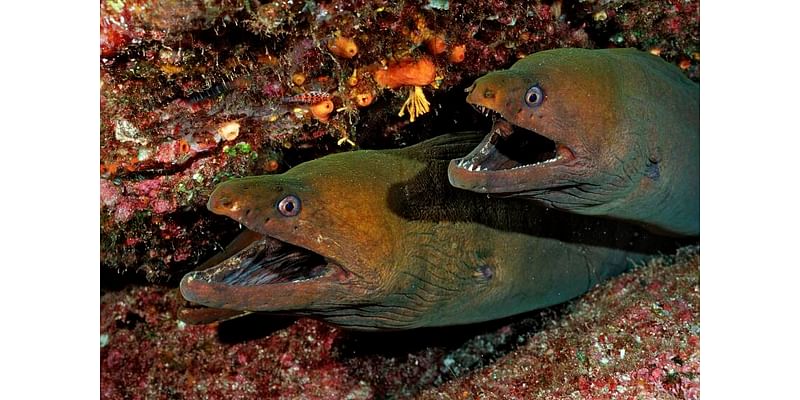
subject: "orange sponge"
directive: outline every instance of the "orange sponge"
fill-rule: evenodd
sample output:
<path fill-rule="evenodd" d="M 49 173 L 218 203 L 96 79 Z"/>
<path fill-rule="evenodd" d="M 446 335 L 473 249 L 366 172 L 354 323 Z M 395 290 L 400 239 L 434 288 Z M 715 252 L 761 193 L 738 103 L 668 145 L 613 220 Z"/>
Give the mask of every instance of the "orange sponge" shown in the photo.
<path fill-rule="evenodd" d="M 391 65 L 384 69 L 377 70 L 374 74 L 375 81 L 381 86 L 396 89 L 402 86 L 408 85 L 415 86 L 426 86 L 433 82 L 435 78 L 435 66 L 432 60 L 428 57 L 423 57 L 416 60 L 410 59 L 405 59 Z"/>

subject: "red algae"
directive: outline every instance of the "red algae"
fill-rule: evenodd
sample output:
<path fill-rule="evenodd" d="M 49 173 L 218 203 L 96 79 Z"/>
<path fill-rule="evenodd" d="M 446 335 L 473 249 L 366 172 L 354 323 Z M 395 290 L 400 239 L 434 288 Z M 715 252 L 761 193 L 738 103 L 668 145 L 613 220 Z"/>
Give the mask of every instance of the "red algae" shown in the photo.
<path fill-rule="evenodd" d="M 595 288 L 586 295 L 568 304 L 512 318 L 478 325 L 401 332 L 365 333 L 345 331 L 318 321 L 254 315 L 211 325 L 190 326 L 176 320 L 176 310 L 184 303 L 176 290 L 154 287 L 134 287 L 101 295 L 101 399 L 151 398 L 334 399 L 413 398 L 434 399 L 673 398 L 699 399 L 699 248 L 685 248 L 675 256 L 657 259 Z"/>

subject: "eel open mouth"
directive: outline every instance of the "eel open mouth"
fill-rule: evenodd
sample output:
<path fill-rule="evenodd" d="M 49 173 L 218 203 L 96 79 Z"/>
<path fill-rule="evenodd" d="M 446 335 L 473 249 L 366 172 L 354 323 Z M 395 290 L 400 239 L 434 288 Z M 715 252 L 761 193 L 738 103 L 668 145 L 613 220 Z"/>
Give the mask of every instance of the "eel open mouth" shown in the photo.
<path fill-rule="evenodd" d="M 493 125 L 491 131 L 477 147 L 465 157 L 454 160 L 457 168 L 472 172 L 497 171 L 542 167 L 546 165 L 574 159 L 574 153 L 567 146 L 556 142 L 536 132 L 512 124 L 495 111 L 479 105 L 475 105 L 484 115 L 493 117 Z"/>
<path fill-rule="evenodd" d="M 343 270 L 339 265 L 318 254 L 311 251 L 279 240 L 268 236 L 264 236 L 213 267 L 190 273 L 185 277 L 183 281 L 200 281 L 204 283 L 235 287 L 304 282 L 331 275 L 335 272 Z"/>

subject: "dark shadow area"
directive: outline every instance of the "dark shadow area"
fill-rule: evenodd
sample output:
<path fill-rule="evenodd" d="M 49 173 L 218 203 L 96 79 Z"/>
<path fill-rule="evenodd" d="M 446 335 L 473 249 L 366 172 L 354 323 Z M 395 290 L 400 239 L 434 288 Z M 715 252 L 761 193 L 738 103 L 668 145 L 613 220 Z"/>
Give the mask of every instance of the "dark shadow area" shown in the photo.
<path fill-rule="evenodd" d="M 263 338 L 272 334 L 291 325 L 296 319 L 295 317 L 281 316 L 254 313 L 219 323 L 217 337 L 220 342 L 224 344 L 234 344 Z"/>
<path fill-rule="evenodd" d="M 326 155 L 351 150 L 347 147 L 336 144 L 338 139 L 329 135 L 325 135 L 317 139 L 311 144 L 300 144 L 287 149 L 282 149 L 282 158 L 281 162 L 284 172 L 304 162 L 318 158 Z"/>
<path fill-rule="evenodd" d="M 672 254 L 677 248 L 698 242 L 698 238 L 679 238 L 654 234 L 639 226 L 628 222 L 605 218 L 563 212 L 541 206 L 530 200 L 489 196 L 455 188 L 449 184 L 447 173 L 448 160 L 455 154 L 465 154 L 477 144 L 478 135 L 466 133 L 445 136 L 400 151 L 408 157 L 425 160 L 430 159 L 429 167 L 407 182 L 394 185 L 388 194 L 387 203 L 393 212 L 409 220 L 437 222 L 468 222 L 480 224 L 497 230 L 526 234 L 536 238 L 551 238 L 567 243 L 589 245 L 624 250 L 646 254 Z"/>
<path fill-rule="evenodd" d="M 539 330 L 544 324 L 546 318 L 556 318 L 565 315 L 565 305 L 563 304 L 544 309 L 532 311 L 496 320 L 472 324 L 440 327 L 422 328 L 400 331 L 344 331 L 337 344 L 342 359 L 370 355 L 393 356 L 400 356 L 424 350 L 433 347 L 439 347 L 447 349 L 457 349 L 477 336 L 491 334 L 495 334 L 498 329 L 510 327 L 512 331 L 518 334 L 532 334 Z M 509 346 L 508 351 L 500 352 L 500 357 L 517 346 Z"/>
<path fill-rule="evenodd" d="M 105 265 L 101 263 L 100 266 L 100 295 L 110 292 L 122 290 L 129 285 L 147 285 L 149 284 L 143 275 L 138 274 L 130 270 L 121 272 Z"/>
<path fill-rule="evenodd" d="M 463 83 L 441 92 L 437 91 L 429 99 L 431 103 L 431 111 L 417 119 L 414 123 L 410 123 L 407 117 L 398 117 L 394 116 L 387 122 L 385 113 L 377 113 L 364 110 L 360 112 L 357 133 L 359 140 L 360 148 L 377 150 L 398 148 L 408 146 L 445 133 L 472 130 L 479 130 L 487 133 L 491 127 L 491 120 L 487 119 L 466 102 L 466 90 L 477 77 L 465 79 Z M 392 96 L 387 93 L 377 99 L 373 107 L 384 109 L 399 109 L 405 99 L 401 96 Z"/>
<path fill-rule="evenodd" d="M 491 364 L 527 343 L 528 339 L 547 325 L 563 317 L 568 311 L 568 303 L 505 318 L 477 324 L 392 332 L 367 332 L 345 331 L 335 345 L 339 360 L 347 366 L 351 375 L 366 381 L 381 382 L 374 386 L 382 391 L 375 393 L 377 398 L 404 398 L 413 396 L 426 389 L 437 386 Z M 419 381 L 412 386 L 398 384 L 391 377 L 403 371 L 424 369 Z"/>

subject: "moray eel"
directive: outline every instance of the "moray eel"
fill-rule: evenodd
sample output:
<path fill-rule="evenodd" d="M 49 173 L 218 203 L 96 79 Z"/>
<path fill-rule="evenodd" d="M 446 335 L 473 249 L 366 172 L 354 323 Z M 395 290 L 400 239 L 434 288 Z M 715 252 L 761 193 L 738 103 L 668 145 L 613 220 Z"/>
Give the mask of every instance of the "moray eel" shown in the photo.
<path fill-rule="evenodd" d="M 298 165 L 283 174 L 232 179 L 217 186 L 208 200 L 209 210 L 233 218 L 258 235 L 238 252 L 206 269 L 187 273 L 179 287 L 184 299 L 211 308 L 316 317 L 346 328 L 361 330 L 383 330 L 464 324 L 494 319 L 560 303 L 584 293 L 595 284 L 622 271 L 653 253 L 675 250 L 674 239 L 655 236 L 635 225 L 549 210 L 523 199 L 499 199 L 454 188 L 447 183 L 447 166 L 450 160 L 466 153 L 479 143 L 482 134 L 445 135 L 405 149 L 338 153 Z"/>
<path fill-rule="evenodd" d="M 515 63 L 510 69 L 492 72 L 480 78 L 468 89 L 467 101 L 486 114 L 494 116 L 494 124 L 489 134 L 471 153 L 450 163 L 448 172 L 450 183 L 456 187 L 481 193 L 523 197 L 557 209 L 588 215 L 604 216 L 636 222 L 658 232 L 692 236 L 699 235 L 699 85 L 686 78 L 678 68 L 650 54 L 633 49 L 588 50 L 584 49 L 557 49 L 533 54 Z"/>

